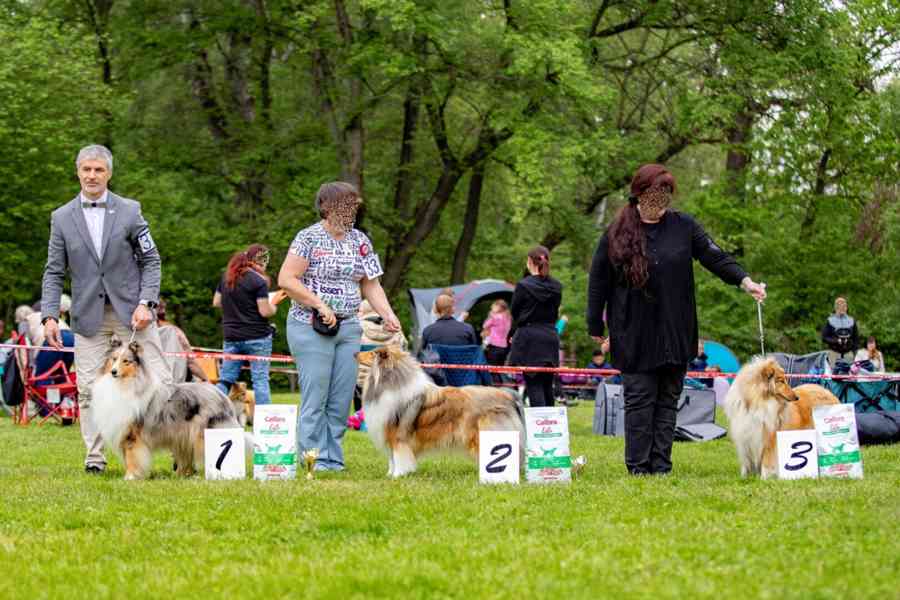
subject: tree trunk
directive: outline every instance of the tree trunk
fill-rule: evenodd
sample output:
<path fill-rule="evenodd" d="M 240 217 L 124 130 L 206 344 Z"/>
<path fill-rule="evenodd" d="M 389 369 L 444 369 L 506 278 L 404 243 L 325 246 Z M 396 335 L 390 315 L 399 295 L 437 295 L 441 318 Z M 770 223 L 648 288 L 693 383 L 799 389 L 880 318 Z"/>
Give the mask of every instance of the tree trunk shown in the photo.
<path fill-rule="evenodd" d="M 390 253 L 382 280 L 382 284 L 389 297 L 396 295 L 400 290 L 406 270 L 419 245 L 427 238 L 437 223 L 441 213 L 449 201 L 455 188 L 463 174 L 458 164 L 454 163 L 444 167 L 434 191 L 428 201 L 421 205 L 416 212 L 414 224 L 404 237 L 396 244 Z"/>
<path fill-rule="evenodd" d="M 818 203 L 822 201 L 827 184 L 827 168 L 832 150 L 829 148 L 824 151 L 817 166 L 815 183 L 812 196 L 810 198 L 801 226 L 801 235 L 808 233 L 814 225 L 817 213 Z"/>
<path fill-rule="evenodd" d="M 109 45 L 108 26 L 109 16 L 114 0 L 85 0 L 85 5 L 88 21 L 93 31 L 97 45 L 98 57 L 100 63 L 103 85 L 111 88 L 113 84 L 111 57 Z M 112 149 L 113 143 L 113 132 L 114 126 L 112 112 L 104 106 L 101 111 L 103 115 L 102 136 L 102 142 L 107 148 Z"/>
<path fill-rule="evenodd" d="M 727 139 L 729 146 L 726 158 L 726 190 L 728 195 L 743 204 L 746 200 L 746 173 L 750 160 L 750 156 L 747 151 L 746 146 L 750 139 L 754 122 L 754 114 L 746 110 L 742 110 L 735 115 L 735 125 L 726 131 Z"/>
<path fill-rule="evenodd" d="M 466 209 L 461 233 L 455 250 L 450 281 L 450 285 L 462 283 L 466 280 L 466 265 L 469 254 L 476 235 L 484 177 L 485 163 L 479 163 L 474 166 L 470 177 Z"/>

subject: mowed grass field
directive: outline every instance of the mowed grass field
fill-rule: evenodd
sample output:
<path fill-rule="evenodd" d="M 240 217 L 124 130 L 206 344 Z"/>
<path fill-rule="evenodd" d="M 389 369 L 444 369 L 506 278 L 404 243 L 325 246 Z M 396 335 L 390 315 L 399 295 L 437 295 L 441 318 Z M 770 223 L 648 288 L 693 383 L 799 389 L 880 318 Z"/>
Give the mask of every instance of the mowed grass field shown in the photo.
<path fill-rule="evenodd" d="M 455 456 L 423 461 L 419 472 L 398 482 L 386 479 L 386 462 L 363 433 L 351 431 L 346 436 L 347 472 L 285 482 L 177 480 L 169 456 L 159 454 L 151 481 L 124 482 L 122 465 L 113 457 L 106 475 L 90 477 L 82 471 L 83 447 L 76 427 L 14 427 L 8 418 L 0 419 L 0 598 L 606 598 L 900 598 L 900 446 L 863 448 L 865 480 L 772 481 L 740 480 L 731 441 L 675 445 L 675 472 L 666 478 L 634 478 L 624 474 L 622 439 L 594 436 L 590 430 L 592 403 L 569 409 L 573 454 L 586 454 L 588 463 L 582 478 L 567 486 L 479 486 L 475 465 Z M 277 401 L 294 401 L 285 393 Z"/>

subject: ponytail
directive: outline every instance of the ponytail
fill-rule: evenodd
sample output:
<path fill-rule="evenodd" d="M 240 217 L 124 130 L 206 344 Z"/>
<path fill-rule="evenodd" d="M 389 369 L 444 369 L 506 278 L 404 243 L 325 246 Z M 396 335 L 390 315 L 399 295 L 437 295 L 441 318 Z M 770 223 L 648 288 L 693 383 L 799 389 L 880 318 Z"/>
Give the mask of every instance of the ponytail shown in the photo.
<path fill-rule="evenodd" d="M 528 253 L 528 257 L 537 268 L 540 276 L 545 277 L 549 276 L 550 268 L 549 250 L 546 247 L 539 245 L 532 248 Z"/>

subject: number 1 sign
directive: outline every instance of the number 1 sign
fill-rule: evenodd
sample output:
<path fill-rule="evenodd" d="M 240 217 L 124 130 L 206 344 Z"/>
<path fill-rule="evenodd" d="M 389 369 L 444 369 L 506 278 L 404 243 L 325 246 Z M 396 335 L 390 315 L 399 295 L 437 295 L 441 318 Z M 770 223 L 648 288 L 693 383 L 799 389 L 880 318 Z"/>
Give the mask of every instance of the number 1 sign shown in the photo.
<path fill-rule="evenodd" d="M 204 438 L 205 452 L 205 478 L 209 480 L 230 479 L 242 479 L 246 477 L 246 459 L 244 430 L 237 428 L 227 429 L 206 429 Z"/>
<path fill-rule="evenodd" d="M 515 431 L 480 431 L 479 436 L 479 470 L 481 483 L 509 483 L 518 484 L 520 475 L 520 450 L 519 433 Z"/>
<path fill-rule="evenodd" d="M 816 430 L 788 430 L 790 431 L 777 431 L 778 473 L 780 479 L 818 478 L 818 455 L 816 447 Z"/>

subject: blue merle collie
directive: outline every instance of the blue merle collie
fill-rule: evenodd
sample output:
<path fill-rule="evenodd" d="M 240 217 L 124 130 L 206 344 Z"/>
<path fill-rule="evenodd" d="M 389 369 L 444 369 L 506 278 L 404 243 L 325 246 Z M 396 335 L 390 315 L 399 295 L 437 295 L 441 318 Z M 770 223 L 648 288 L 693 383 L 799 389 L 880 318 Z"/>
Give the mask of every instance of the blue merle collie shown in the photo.
<path fill-rule="evenodd" d="M 208 383 L 184 383 L 168 385 L 160 381 L 142 358 L 140 344 L 136 342 L 125 345 L 113 337 L 106 361 L 97 380 L 92 387 L 92 417 L 106 445 L 114 450 L 124 463 L 126 480 L 143 479 L 149 475 L 152 465 L 152 452 L 158 449 L 169 449 L 172 453 L 178 475 L 192 476 L 204 463 L 204 430 L 208 428 L 242 428 L 235 415 L 232 403 L 220 390 Z M 248 440 L 247 449 L 252 448 L 252 440 Z"/>

